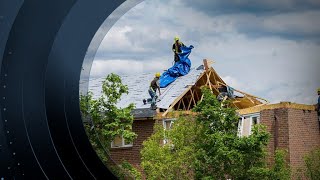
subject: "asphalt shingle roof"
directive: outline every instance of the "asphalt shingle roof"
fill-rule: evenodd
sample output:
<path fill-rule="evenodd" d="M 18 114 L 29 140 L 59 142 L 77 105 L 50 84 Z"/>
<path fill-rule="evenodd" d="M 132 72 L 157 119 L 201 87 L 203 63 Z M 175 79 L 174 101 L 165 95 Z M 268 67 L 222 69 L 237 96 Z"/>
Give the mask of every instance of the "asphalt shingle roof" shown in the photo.
<path fill-rule="evenodd" d="M 120 101 L 118 102 L 117 106 L 121 108 L 128 106 L 130 103 L 134 103 L 137 109 L 144 108 L 149 108 L 151 104 L 143 105 L 143 99 L 150 98 L 148 91 L 149 86 L 154 77 L 154 73 L 143 73 L 136 75 L 132 76 L 126 75 L 120 75 L 123 84 L 127 85 L 129 89 L 129 93 L 122 96 Z M 159 97 L 160 101 L 156 103 L 159 108 L 167 109 L 173 102 L 177 98 L 186 90 L 188 85 L 194 85 L 199 76 L 201 75 L 204 70 L 200 67 L 196 68 L 191 68 L 189 73 L 187 75 L 179 77 L 179 78 L 165 88 L 161 88 L 161 93 L 163 94 Z M 98 78 L 96 79 L 90 79 L 89 86 L 89 91 L 93 91 L 94 98 L 98 98 L 101 94 L 101 88 L 102 82 L 105 78 Z"/>

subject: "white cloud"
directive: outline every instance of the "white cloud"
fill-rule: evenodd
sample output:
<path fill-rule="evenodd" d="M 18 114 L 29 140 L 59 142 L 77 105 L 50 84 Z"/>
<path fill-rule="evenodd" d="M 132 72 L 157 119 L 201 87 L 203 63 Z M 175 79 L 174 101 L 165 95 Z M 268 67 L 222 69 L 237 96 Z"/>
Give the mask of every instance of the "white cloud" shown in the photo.
<path fill-rule="evenodd" d="M 139 73 L 143 71 L 143 67 L 142 62 L 137 61 L 119 60 L 108 60 L 110 61 L 95 60 L 93 63 L 92 68 L 90 74 L 90 76 L 95 77 L 100 77 L 105 76 L 110 73 L 131 73 L 129 74 Z"/>
<path fill-rule="evenodd" d="M 270 91 L 265 93 L 268 98 L 272 103 L 277 103 L 281 101 L 288 101 L 298 103 L 300 103 L 315 104 L 317 100 L 316 87 L 311 83 L 313 82 L 300 82 L 296 83 L 288 82 L 290 83 L 282 84 L 275 84 L 277 85 L 273 87 L 273 89 L 268 90 Z"/>
<path fill-rule="evenodd" d="M 133 39 L 128 37 L 128 34 L 133 31 L 133 27 L 129 26 L 119 27 L 115 26 L 107 33 L 100 46 L 98 50 L 99 51 L 106 51 L 104 50 L 112 51 L 116 51 L 126 53 L 132 53 L 138 52 L 140 53 L 145 52 L 149 49 L 146 47 L 142 47 L 144 46 L 139 45 L 140 39 Z"/>
<path fill-rule="evenodd" d="M 229 76 L 224 76 L 226 77 L 221 77 L 225 82 L 226 83 L 230 86 L 234 88 L 239 90 L 248 91 L 248 85 L 249 84 L 244 84 L 246 83 L 240 81 L 236 78 Z M 250 92 L 246 92 L 248 93 Z"/>
<path fill-rule="evenodd" d="M 305 35 L 314 34 L 318 34 L 319 36 L 320 30 L 320 23 L 319 19 L 320 15 L 320 11 L 318 10 L 319 11 L 312 10 L 314 11 L 295 12 L 273 15 L 263 19 L 262 23 L 263 25 L 262 27 L 273 32 L 292 33 L 297 33 Z"/>
<path fill-rule="evenodd" d="M 95 60 L 93 63 L 92 68 L 90 74 L 91 77 L 100 77 L 105 76 L 110 73 L 123 74 L 133 75 L 137 73 L 152 72 L 163 72 L 163 71 L 168 69 L 168 67 L 172 65 L 168 62 L 165 62 L 160 59 L 158 59 L 150 61 L 145 62 L 133 60 L 123 60 L 120 59 L 116 60 Z"/>
<path fill-rule="evenodd" d="M 320 80 L 318 68 L 320 65 L 320 45 L 307 41 L 299 42 L 277 38 L 262 38 L 253 40 L 241 35 L 234 35 L 231 41 L 225 41 L 218 44 L 213 44 L 200 48 L 205 49 L 206 55 L 210 56 L 209 50 L 212 50 L 211 54 L 217 63 L 213 65 L 217 71 L 229 85 L 235 88 L 266 99 L 273 103 L 281 101 L 289 101 L 299 103 L 303 103 L 312 104 L 316 103 L 316 98 L 315 89 L 320 86 Z"/>
<path fill-rule="evenodd" d="M 280 101 L 290 101 L 302 103 L 314 103 L 316 96 L 314 91 L 320 84 L 318 67 L 320 67 L 320 45 L 309 38 L 296 40 L 292 38 L 282 36 L 281 34 L 291 35 L 296 34 L 303 36 L 315 35 L 320 34 L 320 23 L 319 19 L 320 11 L 310 10 L 272 14 L 257 15 L 252 13 L 242 12 L 235 14 L 223 14 L 211 16 L 193 7 L 184 7 L 182 1 L 172 1 L 155 0 L 142 2 L 122 17 L 108 33 L 98 51 L 104 58 L 99 57 L 94 61 L 91 73 L 92 76 L 103 76 L 111 72 L 131 74 L 145 72 L 158 72 L 169 68 L 173 59 L 171 49 L 173 36 L 179 35 L 185 44 L 195 46 L 190 56 L 194 66 L 201 64 L 204 58 L 214 59 L 217 63 L 213 65 L 226 82 L 238 89 L 267 99 L 276 103 Z M 290 4 L 292 2 L 284 0 L 279 5 Z M 271 1 L 269 7 L 274 6 L 276 1 Z M 251 35 L 252 32 L 260 35 L 256 37 Z M 275 35 L 271 33 L 280 33 Z"/>

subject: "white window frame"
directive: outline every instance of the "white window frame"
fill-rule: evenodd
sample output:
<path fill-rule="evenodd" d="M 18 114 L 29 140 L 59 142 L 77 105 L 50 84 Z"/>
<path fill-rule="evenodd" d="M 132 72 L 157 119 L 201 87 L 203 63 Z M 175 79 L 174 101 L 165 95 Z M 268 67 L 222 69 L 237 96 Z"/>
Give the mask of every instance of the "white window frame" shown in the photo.
<path fill-rule="evenodd" d="M 254 117 L 257 117 L 257 124 L 260 124 L 260 113 L 254 113 L 256 114 L 251 114 L 249 115 L 250 119 L 249 136 L 250 135 L 252 134 L 253 120 Z M 247 115 L 246 117 L 248 117 Z"/>
<path fill-rule="evenodd" d="M 238 128 L 238 136 L 241 137 L 242 137 L 243 131 L 244 118 L 242 115 L 240 121 L 239 119 Z"/>
<path fill-rule="evenodd" d="M 177 119 L 175 118 L 171 118 L 173 119 L 163 119 L 162 124 L 163 122 L 163 127 L 165 131 L 168 130 L 170 130 L 172 126 L 173 125 L 175 120 Z M 170 121 L 171 122 L 170 125 L 169 129 L 166 129 L 166 122 L 167 122 Z M 168 143 L 167 141 L 168 141 L 165 136 L 164 134 L 163 145 L 164 143 L 164 145 Z"/>
<path fill-rule="evenodd" d="M 170 128 L 169 126 L 170 130 L 172 126 L 173 125 L 175 120 L 177 119 L 174 118 L 172 119 L 164 119 L 163 122 L 163 126 L 165 130 L 167 130 L 166 127 L 166 123 L 164 122 L 170 121 L 171 123 L 170 124 Z"/>
<path fill-rule="evenodd" d="M 253 118 L 256 117 L 257 117 L 257 124 L 260 124 L 260 113 L 251 113 L 253 114 L 248 114 L 242 115 L 240 116 L 241 120 L 240 119 L 238 125 L 238 135 L 239 137 L 243 137 L 244 126 L 245 122 L 243 121 L 249 120 L 250 124 L 248 125 L 250 126 L 248 130 L 250 136 L 252 134 Z M 247 128 L 247 124 L 245 127 Z M 241 125 L 240 122 L 240 121 L 241 121 Z"/>
<path fill-rule="evenodd" d="M 120 146 L 115 146 L 114 143 L 114 139 L 111 143 L 111 148 L 118 148 L 129 147 L 133 147 L 133 142 L 130 142 L 130 144 L 125 144 L 125 138 L 124 140 L 123 135 L 121 135 L 121 138 L 122 142 Z"/>

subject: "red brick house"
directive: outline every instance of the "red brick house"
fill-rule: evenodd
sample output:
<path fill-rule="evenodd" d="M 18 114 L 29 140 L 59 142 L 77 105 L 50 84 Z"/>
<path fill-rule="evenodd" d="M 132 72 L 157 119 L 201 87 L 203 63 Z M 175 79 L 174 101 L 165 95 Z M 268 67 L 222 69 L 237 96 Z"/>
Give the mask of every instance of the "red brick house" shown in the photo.
<path fill-rule="evenodd" d="M 270 163 L 274 161 L 273 156 L 274 153 L 277 148 L 289 150 L 287 160 L 290 164 L 293 170 L 294 171 L 304 166 L 303 157 L 309 152 L 314 149 L 320 147 L 320 130 L 318 116 L 313 105 L 308 105 L 285 102 L 279 102 L 281 103 L 253 107 L 239 110 L 238 111 L 242 118 L 239 124 L 239 135 L 249 135 L 251 131 L 251 126 L 257 123 L 260 123 L 267 126 L 267 129 L 271 136 L 268 148 L 269 155 L 268 160 Z"/>

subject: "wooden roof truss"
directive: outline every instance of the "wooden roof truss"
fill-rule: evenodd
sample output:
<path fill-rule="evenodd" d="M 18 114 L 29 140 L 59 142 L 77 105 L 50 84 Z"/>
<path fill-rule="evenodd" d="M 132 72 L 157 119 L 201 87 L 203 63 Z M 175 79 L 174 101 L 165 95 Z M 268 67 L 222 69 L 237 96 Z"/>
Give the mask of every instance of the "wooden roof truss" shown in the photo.
<path fill-rule="evenodd" d="M 185 92 L 180 95 L 169 107 L 163 114 L 164 117 L 169 111 L 176 110 L 188 111 L 192 109 L 198 102 L 202 101 L 203 96 L 201 92 L 201 87 L 205 86 L 209 88 L 217 97 L 220 93 L 218 89 L 221 86 L 225 86 L 227 85 L 221 78 L 213 68 L 207 65 L 211 62 L 204 59 L 204 65 L 205 71 L 200 75 L 195 84 L 189 85 Z M 269 102 L 266 100 L 235 89 L 233 90 L 243 95 L 241 97 L 237 97 L 230 99 L 233 107 L 237 109 L 241 109 L 255 106 L 260 105 L 266 104 Z M 264 103 L 260 101 L 264 101 Z"/>

